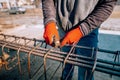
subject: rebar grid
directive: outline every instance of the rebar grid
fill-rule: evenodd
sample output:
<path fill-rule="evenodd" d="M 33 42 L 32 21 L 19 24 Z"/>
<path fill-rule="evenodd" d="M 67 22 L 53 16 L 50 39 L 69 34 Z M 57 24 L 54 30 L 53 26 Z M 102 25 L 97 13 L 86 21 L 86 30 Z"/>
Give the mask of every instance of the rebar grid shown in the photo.
<path fill-rule="evenodd" d="M 94 71 L 97 71 L 109 74 L 111 75 L 120 76 L 120 65 L 119 61 L 120 51 L 113 51 L 96 48 L 87 47 L 83 46 L 78 46 L 74 44 L 73 44 L 71 49 L 69 53 L 63 52 L 58 48 L 54 48 L 49 46 L 44 42 L 46 41 L 41 40 L 33 39 L 22 37 L 20 37 L 12 35 L 13 36 L 9 35 L 0 34 L 0 46 L 2 50 L 0 54 L 0 58 L 1 62 L 0 63 L 1 67 L 3 67 L 7 70 L 15 69 L 13 68 L 17 66 L 18 66 L 19 71 L 21 75 L 25 72 L 22 70 L 21 63 L 22 62 L 26 59 L 27 59 L 27 66 L 29 79 L 32 79 L 36 74 L 37 76 L 38 72 L 42 67 L 43 65 L 44 69 L 44 79 L 47 80 L 52 80 L 52 79 L 57 71 L 60 67 L 62 65 L 62 69 L 64 69 L 64 68 L 67 63 L 71 64 L 75 66 L 80 66 L 91 69 L 92 71 L 91 75 L 93 75 Z M 92 50 L 92 53 L 94 53 L 94 51 L 99 52 L 104 52 L 109 54 L 113 54 L 115 55 L 115 59 L 112 61 L 100 59 L 97 58 L 97 53 L 93 59 L 92 55 L 91 57 L 87 57 L 75 54 L 73 54 L 73 52 L 75 48 L 83 48 Z M 48 79 L 47 76 L 47 67 L 46 62 L 47 64 L 47 59 L 49 59 L 60 62 L 60 64 L 55 71 L 51 77 L 51 78 Z M 43 58 L 43 62 L 39 67 L 39 68 L 35 70 L 35 73 L 32 73 L 31 70 L 31 63 L 35 61 L 36 57 L 35 59 L 36 56 L 39 57 Z M 11 58 L 9 56 L 11 55 L 6 52 L 10 52 L 11 50 L 16 51 L 16 55 Z M 19 52 L 24 52 L 25 56 L 20 56 L 21 53 Z M 33 57 L 35 58 L 31 58 L 31 55 L 35 56 Z M 14 62 L 16 64 L 11 64 Z M 69 75 L 71 73 L 68 73 L 68 77 Z M 71 45 L 67 45 L 65 46 L 69 46 Z M 5 50 L 6 48 L 7 50 L 7 51 Z M 40 75 L 39 79 L 41 77 Z M 92 61 L 93 63 L 90 62 Z M 61 64 L 62 62 L 63 64 Z M 36 65 L 38 65 L 37 63 Z M 48 68 L 49 70 L 49 67 Z"/>

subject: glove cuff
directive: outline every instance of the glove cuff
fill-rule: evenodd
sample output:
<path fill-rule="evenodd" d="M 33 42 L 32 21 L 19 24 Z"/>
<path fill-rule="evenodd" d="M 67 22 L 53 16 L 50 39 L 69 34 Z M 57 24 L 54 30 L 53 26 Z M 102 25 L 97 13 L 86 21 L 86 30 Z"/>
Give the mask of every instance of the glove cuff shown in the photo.
<path fill-rule="evenodd" d="M 46 29 L 46 27 L 49 28 L 53 28 L 51 29 L 56 28 L 56 23 L 53 21 L 48 22 L 45 26 Z"/>
<path fill-rule="evenodd" d="M 81 28 L 81 26 L 78 26 L 77 28 L 79 31 L 81 36 L 84 36 L 84 34 Z"/>

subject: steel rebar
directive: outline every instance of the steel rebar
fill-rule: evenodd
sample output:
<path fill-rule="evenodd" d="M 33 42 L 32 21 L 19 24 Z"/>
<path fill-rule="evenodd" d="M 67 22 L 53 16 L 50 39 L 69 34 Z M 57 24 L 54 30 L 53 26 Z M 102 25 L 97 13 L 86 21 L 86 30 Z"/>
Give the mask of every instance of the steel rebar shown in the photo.
<path fill-rule="evenodd" d="M 59 50 L 54 49 L 53 47 L 51 48 L 52 47 L 48 48 L 47 48 L 40 47 L 46 42 L 42 40 L 33 39 L 22 37 L 0 34 L 0 47 L 2 48 L 2 52 L 4 52 L 4 48 L 12 49 L 16 51 L 17 51 L 18 60 L 17 64 L 19 65 L 19 69 L 21 73 L 22 71 L 21 72 L 20 59 L 20 55 L 19 57 L 20 52 L 26 52 L 24 53 L 28 54 L 28 72 L 30 77 L 31 75 L 30 68 L 31 70 L 30 63 L 30 56 L 31 54 L 39 57 L 42 57 L 44 61 L 44 70 L 45 80 L 47 80 L 46 71 L 46 60 L 47 58 L 50 59 L 64 63 L 63 69 L 65 65 L 66 64 L 68 63 L 79 67 L 79 66 L 91 69 L 93 72 L 96 71 L 97 71 L 113 75 L 120 76 L 120 63 L 118 62 L 116 62 L 116 56 L 114 61 L 105 60 L 96 58 L 95 59 L 92 57 L 87 57 L 76 54 L 72 54 L 73 48 L 81 48 L 90 49 L 94 52 L 95 51 L 102 52 L 114 55 L 117 55 L 119 57 L 120 54 L 118 54 L 120 51 L 113 51 L 96 48 L 93 48 L 82 46 L 73 45 L 72 47 L 73 47 L 69 53 L 69 54 L 65 52 L 63 52 Z M 13 41 L 9 40 L 6 39 L 10 38 L 14 39 Z M 92 60 L 95 63 L 91 63 Z M 23 40 L 24 40 L 24 42 L 20 41 Z M 5 63 L 6 65 L 9 63 Z M 65 46 L 70 46 L 68 45 L 67 45 Z M 38 45 L 35 44 L 37 43 Z M 46 45 L 44 46 L 46 47 Z M 27 44 L 28 43 L 30 44 Z"/>

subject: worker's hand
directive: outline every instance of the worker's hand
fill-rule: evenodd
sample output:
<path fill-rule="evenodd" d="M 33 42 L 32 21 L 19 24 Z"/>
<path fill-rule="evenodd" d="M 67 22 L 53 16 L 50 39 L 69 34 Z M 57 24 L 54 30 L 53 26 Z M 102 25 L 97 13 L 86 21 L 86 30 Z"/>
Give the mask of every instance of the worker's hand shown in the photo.
<path fill-rule="evenodd" d="M 52 44 L 58 42 L 59 40 L 59 36 L 58 31 L 56 27 L 56 23 L 54 22 L 49 22 L 49 23 L 45 25 L 45 29 L 44 34 L 43 36 L 47 44 L 52 45 Z M 55 41 L 56 42 L 54 42 L 54 41 Z"/>
<path fill-rule="evenodd" d="M 67 33 L 66 34 L 61 43 L 61 47 L 67 44 L 71 44 L 70 45 L 74 43 L 77 43 L 83 35 L 81 31 L 79 25 L 78 27 L 72 30 Z"/>

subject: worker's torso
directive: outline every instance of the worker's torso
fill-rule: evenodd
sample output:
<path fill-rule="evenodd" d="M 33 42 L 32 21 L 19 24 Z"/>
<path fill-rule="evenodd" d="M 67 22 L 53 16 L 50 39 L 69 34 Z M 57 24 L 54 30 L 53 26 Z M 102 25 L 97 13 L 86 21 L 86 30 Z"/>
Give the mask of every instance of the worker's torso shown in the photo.
<path fill-rule="evenodd" d="M 55 2 L 56 10 L 58 11 L 56 11 L 58 23 L 61 28 L 62 26 L 62 29 L 66 31 L 70 29 L 81 21 L 85 19 L 94 9 L 99 0 L 54 0 Z"/>

